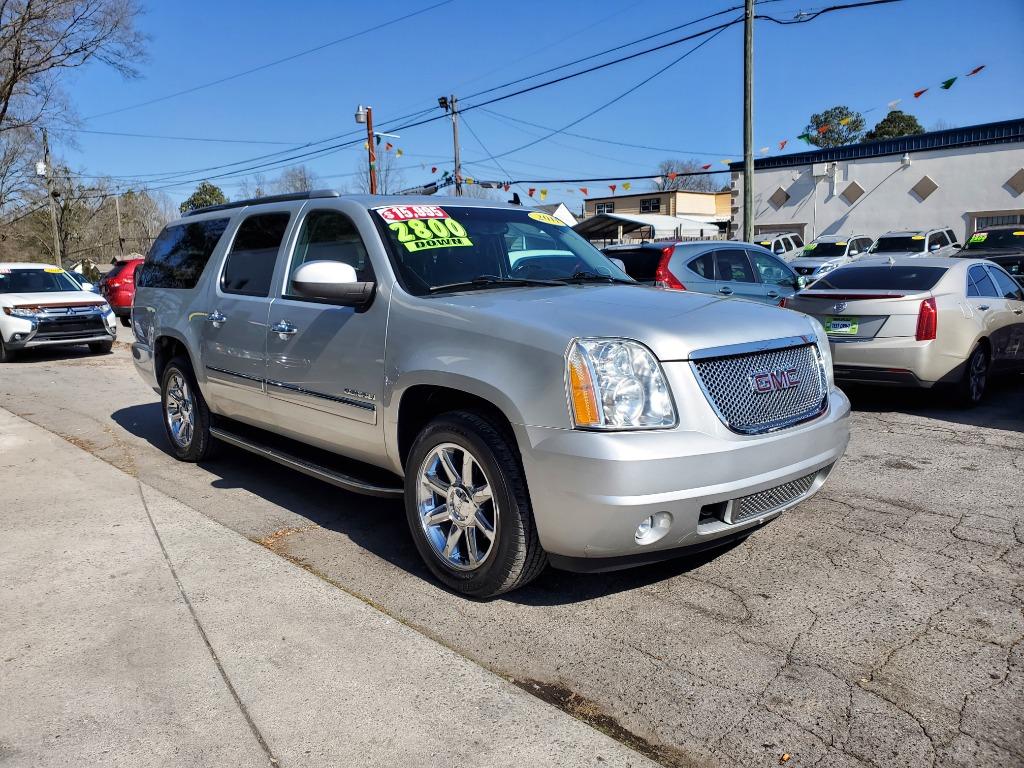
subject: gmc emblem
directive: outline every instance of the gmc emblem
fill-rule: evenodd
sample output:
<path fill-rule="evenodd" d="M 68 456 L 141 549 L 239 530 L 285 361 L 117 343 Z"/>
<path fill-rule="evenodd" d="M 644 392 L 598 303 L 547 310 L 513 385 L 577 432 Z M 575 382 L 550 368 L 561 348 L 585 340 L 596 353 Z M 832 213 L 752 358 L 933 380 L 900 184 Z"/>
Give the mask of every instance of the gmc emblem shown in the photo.
<path fill-rule="evenodd" d="M 780 370 L 756 372 L 749 375 L 749 381 L 751 388 L 754 393 L 762 394 L 794 388 L 801 384 L 796 367 Z"/>

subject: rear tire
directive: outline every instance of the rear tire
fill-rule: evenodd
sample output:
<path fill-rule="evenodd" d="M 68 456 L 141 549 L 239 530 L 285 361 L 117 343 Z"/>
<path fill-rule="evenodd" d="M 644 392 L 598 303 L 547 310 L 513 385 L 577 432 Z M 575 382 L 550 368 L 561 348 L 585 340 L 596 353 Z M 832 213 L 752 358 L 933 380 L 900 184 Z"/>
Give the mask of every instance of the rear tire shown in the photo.
<path fill-rule="evenodd" d="M 405 499 L 408 523 L 416 548 L 432 573 L 449 588 L 473 598 L 486 599 L 523 586 L 538 576 L 547 564 L 547 557 L 540 544 L 519 457 L 509 437 L 494 422 L 476 413 L 461 411 L 441 415 L 421 430 L 406 462 Z"/>
<path fill-rule="evenodd" d="M 957 384 L 956 395 L 957 402 L 960 406 L 969 408 L 974 407 L 981 403 L 986 392 L 990 369 L 990 362 L 988 350 L 983 344 L 979 344 L 972 352 L 967 361 L 961 381 Z"/>
<path fill-rule="evenodd" d="M 173 455 L 181 461 L 198 462 L 208 458 L 213 452 L 215 441 L 210 432 L 211 416 L 202 394 L 197 385 L 189 362 L 182 357 L 171 359 L 163 373 L 161 383 L 161 404 L 164 428 Z"/>
<path fill-rule="evenodd" d="M 127 327 L 131 327 L 131 320 L 130 316 L 122 316 L 119 318 L 122 326 Z"/>
<path fill-rule="evenodd" d="M 92 354 L 108 354 L 112 352 L 113 341 L 106 341 L 104 342 L 93 342 L 88 345 L 89 349 Z"/>

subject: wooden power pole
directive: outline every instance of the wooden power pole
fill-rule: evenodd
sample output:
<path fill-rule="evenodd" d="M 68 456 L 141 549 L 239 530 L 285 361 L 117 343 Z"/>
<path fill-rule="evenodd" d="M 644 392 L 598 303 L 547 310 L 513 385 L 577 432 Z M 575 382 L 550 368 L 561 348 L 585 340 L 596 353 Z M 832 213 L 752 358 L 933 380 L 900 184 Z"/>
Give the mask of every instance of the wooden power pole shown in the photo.
<path fill-rule="evenodd" d="M 753 200 L 754 174 L 753 139 L 753 46 L 754 0 L 745 0 L 744 43 L 744 160 L 743 187 L 743 240 L 749 242 L 753 240 L 754 221 Z"/>
<path fill-rule="evenodd" d="M 58 267 L 62 267 L 62 256 L 58 222 L 58 216 L 56 208 L 56 194 L 53 183 L 53 176 L 47 132 L 45 127 L 42 131 L 42 137 L 44 153 L 45 179 L 51 217 L 53 241 L 53 248 L 55 263 Z"/>

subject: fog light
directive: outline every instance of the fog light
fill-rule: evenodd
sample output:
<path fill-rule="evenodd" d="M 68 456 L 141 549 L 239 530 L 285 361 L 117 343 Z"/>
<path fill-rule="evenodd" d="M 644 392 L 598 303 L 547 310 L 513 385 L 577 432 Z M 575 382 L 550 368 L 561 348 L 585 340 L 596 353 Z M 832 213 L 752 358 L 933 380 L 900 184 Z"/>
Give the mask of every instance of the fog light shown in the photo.
<path fill-rule="evenodd" d="M 13 335 L 12 340 L 14 341 L 18 341 L 22 340 L 23 336 L 23 334 L 19 333 L 17 333 Z"/>
<path fill-rule="evenodd" d="M 666 535 L 671 527 L 672 517 L 670 513 L 666 512 L 659 512 L 644 519 L 638 526 L 635 533 L 635 542 L 641 545 L 648 545 L 658 541 Z"/>

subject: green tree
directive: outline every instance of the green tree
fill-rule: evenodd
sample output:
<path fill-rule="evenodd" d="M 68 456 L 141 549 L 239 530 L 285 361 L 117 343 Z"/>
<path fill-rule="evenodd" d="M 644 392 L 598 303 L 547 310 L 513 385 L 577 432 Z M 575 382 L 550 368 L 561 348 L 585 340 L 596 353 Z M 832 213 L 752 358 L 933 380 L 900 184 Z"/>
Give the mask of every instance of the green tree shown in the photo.
<path fill-rule="evenodd" d="M 859 142 L 865 127 L 865 122 L 863 116 L 843 105 L 837 105 L 821 113 L 813 114 L 803 132 L 809 136 L 809 141 L 816 146 L 824 148 L 836 147 Z M 826 131 L 821 130 L 824 126 L 828 126 Z"/>
<path fill-rule="evenodd" d="M 897 110 L 892 110 L 886 116 L 864 135 L 864 141 L 870 141 L 900 137 L 910 135 L 917 135 L 926 132 L 915 116 Z"/>
<path fill-rule="evenodd" d="M 196 188 L 192 195 L 180 204 L 179 209 L 182 214 L 194 210 L 205 207 L 227 203 L 228 199 L 220 188 L 207 181 L 202 181 Z"/>

